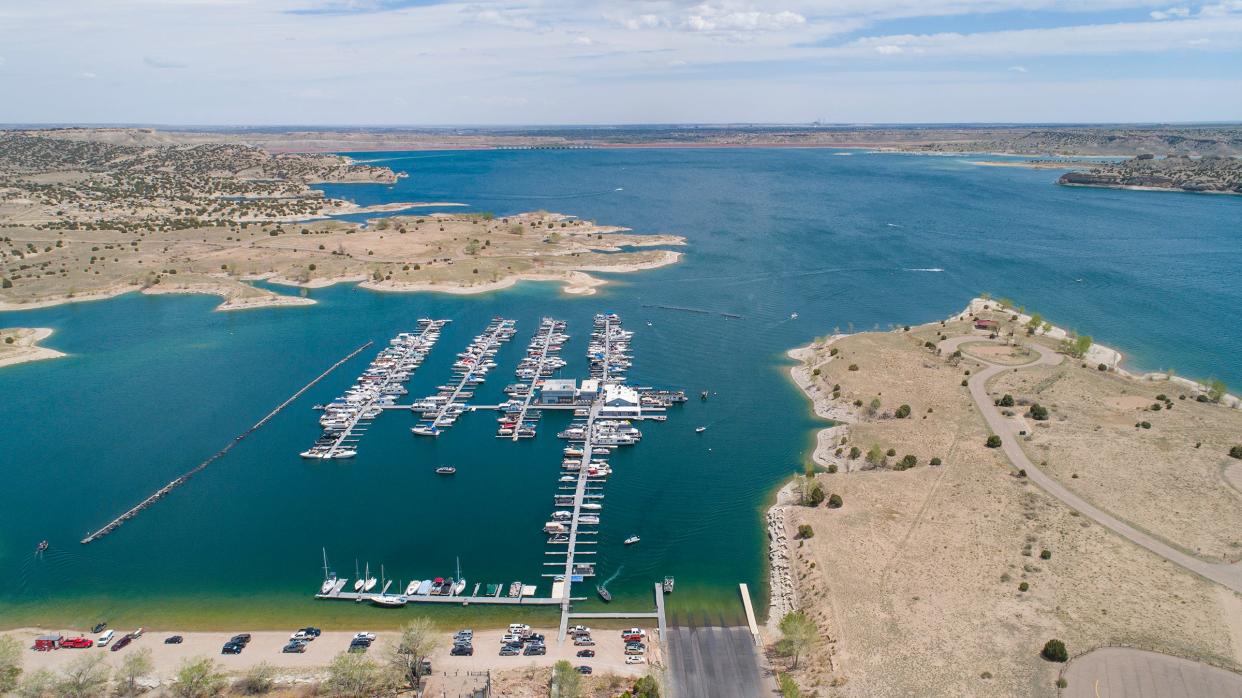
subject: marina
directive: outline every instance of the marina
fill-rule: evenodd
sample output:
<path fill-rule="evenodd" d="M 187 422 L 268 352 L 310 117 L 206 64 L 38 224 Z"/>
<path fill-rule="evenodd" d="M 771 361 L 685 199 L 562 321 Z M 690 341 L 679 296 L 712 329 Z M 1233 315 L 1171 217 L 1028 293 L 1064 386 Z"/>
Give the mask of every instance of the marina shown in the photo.
<path fill-rule="evenodd" d="M 412 409 L 423 414 L 420 423 L 410 429 L 413 434 L 421 436 L 439 436 L 444 430 L 453 425 L 459 416 L 467 411 L 467 402 L 473 395 L 473 389 L 483 383 L 489 371 L 497 365 L 494 358 L 501 345 L 509 341 L 515 333 L 515 321 L 497 317 L 492 320 L 482 334 L 476 336 L 464 352 L 459 353 L 452 369 L 456 382 L 438 387 L 438 392 L 414 404 Z"/>
<path fill-rule="evenodd" d="M 570 337 L 564 333 L 566 323 L 545 317 L 515 373 L 521 382 L 506 387 L 505 392 L 511 396 L 510 400 L 500 407 L 505 413 L 499 420 L 497 436 L 515 441 L 524 438 L 534 438 L 541 413 L 530 408 L 537 391 L 543 388 L 544 381 L 567 363 L 557 355 L 563 345 Z"/>
<path fill-rule="evenodd" d="M 408 392 L 403 385 L 422 363 L 439 338 L 441 329 L 450 321 L 425 319 L 418 320 L 418 333 L 399 333 L 378 355 L 350 389 L 327 405 L 317 406 L 324 411 L 319 421 L 324 430 L 323 434 L 310 449 L 300 454 L 303 459 L 341 459 L 354 457 L 359 434 L 365 431 L 366 425 L 381 414 L 383 407 L 395 406 L 397 400 Z"/>

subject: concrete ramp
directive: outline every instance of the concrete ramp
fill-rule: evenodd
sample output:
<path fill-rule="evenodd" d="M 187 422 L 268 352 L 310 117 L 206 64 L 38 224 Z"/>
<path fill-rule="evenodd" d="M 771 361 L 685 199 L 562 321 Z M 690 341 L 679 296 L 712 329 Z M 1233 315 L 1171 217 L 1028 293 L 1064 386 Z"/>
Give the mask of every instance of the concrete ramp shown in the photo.
<path fill-rule="evenodd" d="M 745 626 L 718 627 L 714 626 L 693 627 L 687 626 L 669 627 L 666 643 L 668 655 L 670 687 L 672 698 L 759 698 L 776 695 L 776 686 L 773 678 L 767 675 L 750 629 Z"/>

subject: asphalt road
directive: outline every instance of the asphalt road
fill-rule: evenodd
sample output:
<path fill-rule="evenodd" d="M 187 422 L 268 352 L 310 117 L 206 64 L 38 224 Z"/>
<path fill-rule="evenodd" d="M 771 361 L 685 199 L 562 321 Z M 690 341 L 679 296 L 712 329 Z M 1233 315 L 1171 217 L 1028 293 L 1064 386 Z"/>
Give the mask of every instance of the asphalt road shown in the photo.
<path fill-rule="evenodd" d="M 1141 650 L 1122 648 L 1101 648 L 1072 660 L 1064 674 L 1068 684 L 1062 693 L 1065 698 L 1242 698 L 1242 675 L 1189 660 Z"/>
<path fill-rule="evenodd" d="M 776 687 L 771 677 L 766 675 L 748 627 L 680 626 L 670 628 L 667 646 L 672 698 L 759 698 L 776 695 Z"/>

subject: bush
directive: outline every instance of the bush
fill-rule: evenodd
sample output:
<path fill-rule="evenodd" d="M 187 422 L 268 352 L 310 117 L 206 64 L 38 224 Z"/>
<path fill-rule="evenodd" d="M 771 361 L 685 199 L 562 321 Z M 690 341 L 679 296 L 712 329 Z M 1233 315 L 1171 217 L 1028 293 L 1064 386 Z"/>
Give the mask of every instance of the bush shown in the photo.
<path fill-rule="evenodd" d="M 897 453 L 895 449 L 891 448 L 886 451 L 886 455 L 890 457 L 895 457 Z"/>
<path fill-rule="evenodd" d="M 838 353 L 839 349 L 835 347 L 831 348 L 829 353 L 830 357 L 835 357 Z"/>
<path fill-rule="evenodd" d="M 899 419 L 908 418 L 911 412 L 911 408 L 908 404 L 903 404 L 896 410 L 894 416 Z"/>
<path fill-rule="evenodd" d="M 800 524 L 798 528 L 796 537 L 800 539 L 807 539 L 812 538 L 814 534 L 812 526 L 808 524 Z"/>
<path fill-rule="evenodd" d="M 857 459 L 861 454 L 861 448 L 855 446 L 850 449 L 849 456 L 850 459 Z M 1242 458 L 1242 455 L 1238 455 L 1234 457 Z M 1237 449 L 1242 449 L 1242 447 L 1234 447 Z M 1231 456 L 1233 452 L 1231 449 Z"/>
<path fill-rule="evenodd" d="M 1040 558 L 1043 560 L 1049 560 L 1052 555 L 1051 551 L 1047 549 L 1043 549 L 1040 554 Z"/>
<path fill-rule="evenodd" d="M 0 280 L 0 288 L 8 289 L 13 287 L 13 282 L 9 278 L 5 277 Z"/>
<path fill-rule="evenodd" d="M 1098 371 L 1105 372 L 1108 370 L 1107 364 L 1101 363 L 1097 366 Z"/>
<path fill-rule="evenodd" d="M 812 507 L 817 507 L 822 504 L 825 498 L 825 493 L 821 485 L 817 482 L 812 487 L 808 496 L 808 505 Z"/>
<path fill-rule="evenodd" d="M 1058 639 L 1050 639 L 1044 646 L 1041 652 L 1041 656 L 1048 661 L 1059 662 L 1066 662 L 1068 659 L 1068 652 L 1063 642 Z"/>
<path fill-rule="evenodd" d="M 849 371 L 858 371 L 859 369 L 858 365 L 856 364 L 850 364 L 848 368 Z"/>
<path fill-rule="evenodd" d="M 839 508 L 843 505 L 843 501 L 840 495 L 836 494 L 833 494 L 828 497 L 827 504 L 828 508 L 834 509 Z"/>
<path fill-rule="evenodd" d="M 1025 592 L 1029 590 L 1029 583 L 1028 583 L 1024 581 L 1019 584 L 1019 591 L 1021 592 Z"/>
<path fill-rule="evenodd" d="M 1055 685 L 1059 688 L 1065 688 L 1068 686 L 1068 682 L 1063 676 L 1057 679 Z"/>
<path fill-rule="evenodd" d="M 905 455 L 901 461 L 899 466 L 901 470 L 912 468 L 917 464 L 917 458 L 913 455 Z"/>
<path fill-rule="evenodd" d="M 838 472 L 838 468 L 836 464 L 829 464 L 826 471 L 830 474 L 834 474 Z"/>
<path fill-rule="evenodd" d="M 1047 408 L 1036 403 L 1032 405 L 1029 411 L 1029 416 L 1037 421 L 1046 421 L 1049 417 L 1049 413 Z"/>
<path fill-rule="evenodd" d="M 1150 407 L 1151 412 L 1152 411 L 1160 411 L 1162 408 L 1162 404 L 1158 402 L 1157 403 L 1153 403 Z"/>
<path fill-rule="evenodd" d="M 264 661 L 252 667 L 233 683 L 232 690 L 237 693 L 244 695 L 263 695 L 269 693 L 274 685 L 275 668 Z"/>
<path fill-rule="evenodd" d="M 814 376 L 819 376 L 821 373 L 821 369 L 817 367 L 817 368 L 813 369 L 812 374 Z"/>
<path fill-rule="evenodd" d="M 942 459 L 938 457 L 934 457 L 928 462 L 932 466 L 938 466 L 942 464 Z"/>
<path fill-rule="evenodd" d="M 961 386 L 965 387 L 968 385 L 968 381 L 967 379 L 963 379 L 961 382 Z"/>
<path fill-rule="evenodd" d="M 1149 429 L 1152 427 L 1151 426 L 1150 422 L 1144 421 L 1139 423 L 1139 426 L 1144 429 Z"/>
<path fill-rule="evenodd" d="M 1006 394 L 996 403 L 1000 406 L 1005 407 L 1010 407 L 1014 406 L 1015 402 L 1011 394 Z"/>
<path fill-rule="evenodd" d="M 1229 451 L 1229 456 L 1236 459 L 1242 459 L 1242 445 L 1236 445 L 1231 447 Z"/>
<path fill-rule="evenodd" d="M 999 448 L 1002 444 L 1001 437 L 997 435 L 990 435 L 984 445 L 989 448 Z"/>
<path fill-rule="evenodd" d="M 310 271 L 314 271 L 317 269 L 317 265 L 313 263 L 312 263 L 308 265 L 308 270 Z"/>

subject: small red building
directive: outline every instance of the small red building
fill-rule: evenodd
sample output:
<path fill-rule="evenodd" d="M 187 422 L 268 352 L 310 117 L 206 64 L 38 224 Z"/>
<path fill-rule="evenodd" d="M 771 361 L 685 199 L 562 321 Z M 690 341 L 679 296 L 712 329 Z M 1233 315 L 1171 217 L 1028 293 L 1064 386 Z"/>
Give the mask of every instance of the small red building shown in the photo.
<path fill-rule="evenodd" d="M 41 635 L 35 638 L 33 650 L 41 651 L 58 650 L 64 637 L 58 634 L 47 634 Z"/>
<path fill-rule="evenodd" d="M 994 331 L 998 329 L 999 325 L 998 321 L 989 319 L 976 319 L 974 325 L 976 329 Z"/>

